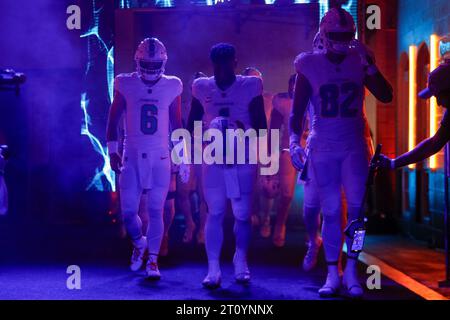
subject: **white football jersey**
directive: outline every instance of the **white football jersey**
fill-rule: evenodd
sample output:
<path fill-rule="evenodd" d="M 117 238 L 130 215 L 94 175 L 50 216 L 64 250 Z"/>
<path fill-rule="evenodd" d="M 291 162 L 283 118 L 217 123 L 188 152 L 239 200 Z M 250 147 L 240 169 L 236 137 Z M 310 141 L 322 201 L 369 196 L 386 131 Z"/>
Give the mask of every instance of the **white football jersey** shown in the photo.
<path fill-rule="evenodd" d="M 296 58 L 295 65 L 297 72 L 302 73 L 308 80 L 312 88 L 311 102 L 311 131 L 309 139 L 310 148 L 321 150 L 342 150 L 365 146 L 364 134 L 365 122 L 363 108 L 365 71 L 359 55 L 352 51 L 341 64 L 337 65 L 329 61 L 325 54 L 319 53 L 303 53 Z"/>
<path fill-rule="evenodd" d="M 204 109 L 204 115 L 203 120 L 207 128 L 211 122 L 215 118 L 221 115 L 221 111 L 225 111 L 229 115 L 230 121 L 242 123 L 246 129 L 251 128 L 251 122 L 249 110 L 249 103 L 256 97 L 262 95 L 263 86 L 261 79 L 253 76 L 245 76 L 237 75 L 236 80 L 227 90 L 223 91 L 217 87 L 214 77 L 206 78 L 200 78 L 195 80 L 192 87 L 192 93 L 194 97 L 200 101 Z"/>
<path fill-rule="evenodd" d="M 126 101 L 125 122 L 125 130 L 124 149 L 133 148 L 149 150 L 158 149 L 168 149 L 169 145 L 169 107 L 176 97 L 182 93 L 183 88 L 181 80 L 176 77 L 163 75 L 159 81 L 151 87 L 146 85 L 140 78 L 136 72 L 128 74 L 120 74 L 115 78 L 114 89 L 120 93 Z"/>

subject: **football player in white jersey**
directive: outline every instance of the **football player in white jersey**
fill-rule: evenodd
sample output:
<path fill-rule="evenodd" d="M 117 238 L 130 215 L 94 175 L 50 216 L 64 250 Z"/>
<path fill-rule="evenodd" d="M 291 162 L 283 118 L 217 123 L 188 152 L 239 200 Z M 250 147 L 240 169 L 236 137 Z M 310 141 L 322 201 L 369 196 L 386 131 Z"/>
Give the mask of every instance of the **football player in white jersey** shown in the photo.
<path fill-rule="evenodd" d="M 320 24 L 320 32 L 323 38 L 326 52 L 322 54 L 302 54 L 295 62 L 297 77 L 292 114 L 290 120 L 290 148 L 293 165 L 299 170 L 303 168 L 306 158 L 305 152 L 300 144 L 304 114 L 310 102 L 312 106 L 312 121 L 309 143 L 310 151 L 306 162 L 308 174 L 316 183 L 323 212 L 323 220 L 322 236 L 328 268 L 326 284 L 318 292 L 323 297 L 336 295 L 342 284 L 348 296 L 358 299 L 364 293 L 357 276 L 357 254 L 349 252 L 343 278 L 341 281 L 337 266 L 341 250 L 341 241 L 343 234 L 341 226 L 341 190 L 343 186 L 348 206 L 348 216 L 350 221 L 357 217 L 365 189 L 365 182 L 368 172 L 367 149 L 364 132 L 365 124 L 363 112 L 364 87 L 368 88 L 379 101 L 387 103 L 393 100 L 392 88 L 377 68 L 372 54 L 363 44 L 355 40 L 356 27 L 352 17 L 346 10 L 334 8 L 327 12 Z M 349 247 L 351 239 L 346 239 Z"/>
<path fill-rule="evenodd" d="M 167 51 L 162 42 L 155 38 L 147 38 L 139 44 L 135 56 L 137 71 L 129 74 L 121 74 L 116 77 L 114 87 L 115 92 L 113 102 L 110 109 L 107 130 L 107 141 L 111 167 L 115 172 L 120 173 L 119 182 L 121 209 L 126 230 L 134 246 L 130 268 L 134 271 L 140 270 L 144 263 L 144 256 L 148 251 L 148 259 L 146 267 L 147 276 L 151 279 L 161 279 L 157 261 L 164 229 L 163 220 L 163 209 L 169 187 L 171 170 L 169 150 L 169 122 L 172 129 L 182 128 L 180 95 L 183 89 L 181 80 L 173 76 L 168 76 L 164 74 L 167 57 Z M 148 199 L 149 228 L 146 236 L 142 233 L 141 222 L 138 216 L 139 201 L 143 190 L 147 190 Z M 123 112 L 125 116 L 125 133 L 123 157 L 119 156 L 117 131 L 118 123 Z"/>
<path fill-rule="evenodd" d="M 320 213 L 321 209 L 318 188 L 313 180 L 305 175 L 306 182 L 299 179 L 299 183 L 304 185 L 304 222 L 308 236 L 308 248 L 303 260 L 302 266 L 305 271 L 310 271 L 315 268 L 318 258 L 318 254 L 322 243 L 322 239 L 320 233 Z M 364 112 L 365 123 L 365 133 L 367 145 L 367 152 L 368 160 L 372 158 L 374 151 L 373 143 L 368 122 Z M 313 43 L 313 53 L 323 54 L 326 53 L 324 41 L 320 32 L 318 32 L 315 37 Z M 307 115 L 308 121 L 305 118 L 304 127 L 305 132 L 309 134 L 311 107 L 311 103 L 308 107 Z M 342 212 L 346 213 L 346 206 L 345 199 L 343 199 L 342 208 Z M 346 222 L 346 218 L 343 214 L 342 221 L 342 225 L 345 229 Z M 339 265 L 339 270 L 341 270 L 341 265 Z M 305 127 L 307 123 L 309 127 Z M 306 145 L 306 150 L 309 148 Z"/>
<path fill-rule="evenodd" d="M 220 257 L 223 239 L 223 221 L 227 206 L 227 200 L 230 199 L 235 220 L 234 230 L 236 241 L 236 249 L 233 260 L 236 282 L 241 283 L 248 283 L 250 279 L 250 274 L 247 263 L 247 255 L 251 234 L 251 225 L 250 218 L 253 187 L 255 182 L 257 165 L 251 164 L 209 164 L 203 163 L 203 185 L 206 202 L 208 206 L 208 214 L 205 231 L 206 239 L 205 245 L 208 259 L 208 273 L 203 282 L 204 287 L 212 289 L 219 287 L 221 283 Z M 216 45 L 211 49 L 210 56 L 214 70 L 214 76 L 209 78 L 200 78 L 195 81 L 192 88 L 193 93 L 192 106 L 187 128 L 192 132 L 194 127 L 194 121 L 204 121 L 207 128 L 227 122 L 232 126 L 258 130 L 267 128 L 267 124 L 264 111 L 264 103 L 262 82 L 260 78 L 235 75 L 236 63 L 235 47 L 229 44 L 221 43 Z"/>

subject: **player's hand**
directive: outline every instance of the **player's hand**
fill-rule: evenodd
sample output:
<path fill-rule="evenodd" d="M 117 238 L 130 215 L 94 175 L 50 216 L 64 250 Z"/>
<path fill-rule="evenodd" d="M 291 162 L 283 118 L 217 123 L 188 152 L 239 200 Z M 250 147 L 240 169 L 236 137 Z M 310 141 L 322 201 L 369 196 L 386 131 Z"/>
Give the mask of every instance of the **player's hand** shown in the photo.
<path fill-rule="evenodd" d="M 300 145 L 296 144 L 291 144 L 290 151 L 292 165 L 299 171 L 303 170 L 306 160 L 307 156 L 305 151 L 304 150 Z"/>
<path fill-rule="evenodd" d="M 377 168 L 381 168 L 386 169 L 393 170 L 394 168 L 393 164 L 393 160 L 388 157 L 384 155 L 380 155 L 376 161 L 374 163 Z"/>
<path fill-rule="evenodd" d="M 362 64 L 367 67 L 376 64 L 375 56 L 373 52 L 364 44 L 361 41 L 357 40 L 353 40 L 351 44 L 352 46 L 360 56 Z"/>
<path fill-rule="evenodd" d="M 179 173 L 180 181 L 184 184 L 188 183 L 190 179 L 190 172 L 191 168 L 189 164 L 187 164 L 181 163 L 179 166 Z"/>
<path fill-rule="evenodd" d="M 121 171 L 122 165 L 122 161 L 121 156 L 116 153 L 112 153 L 114 154 L 110 154 L 110 165 L 112 170 L 117 174 L 119 174 Z"/>

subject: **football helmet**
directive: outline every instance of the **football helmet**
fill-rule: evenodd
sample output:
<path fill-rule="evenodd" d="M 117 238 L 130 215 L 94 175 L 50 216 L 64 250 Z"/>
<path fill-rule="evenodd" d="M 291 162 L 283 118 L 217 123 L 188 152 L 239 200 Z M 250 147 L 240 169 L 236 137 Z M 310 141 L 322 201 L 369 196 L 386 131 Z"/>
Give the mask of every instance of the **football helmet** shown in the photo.
<path fill-rule="evenodd" d="M 324 40 L 325 48 L 328 51 L 339 54 L 347 54 L 350 49 L 352 41 L 355 39 L 356 31 L 356 26 L 353 18 L 350 13 L 343 9 L 339 8 L 333 8 L 328 11 L 322 19 L 320 23 L 319 32 Z"/>
<path fill-rule="evenodd" d="M 145 38 L 139 45 L 137 49 L 135 54 L 135 58 L 137 69 L 139 76 L 148 81 L 156 81 L 164 74 L 165 68 L 166 63 L 168 58 L 166 49 L 164 45 L 161 41 L 156 38 Z"/>

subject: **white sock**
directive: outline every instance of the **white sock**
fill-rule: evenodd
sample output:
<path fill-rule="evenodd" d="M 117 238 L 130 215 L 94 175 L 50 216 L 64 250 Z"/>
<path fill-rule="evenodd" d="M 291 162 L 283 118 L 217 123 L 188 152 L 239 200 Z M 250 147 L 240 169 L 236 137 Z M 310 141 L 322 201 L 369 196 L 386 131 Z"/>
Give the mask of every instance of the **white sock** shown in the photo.
<path fill-rule="evenodd" d="M 164 233 L 164 229 L 163 214 L 162 210 L 150 208 L 149 211 L 149 226 L 147 234 L 148 250 L 150 254 L 159 254 L 162 238 Z"/>
<path fill-rule="evenodd" d="M 323 219 L 322 234 L 323 244 L 325 252 L 326 262 L 335 262 L 339 260 L 339 258 L 342 246 L 342 239 L 343 233 L 341 227 L 341 214 L 339 210 L 337 213 L 329 215 L 324 215 Z"/>
<path fill-rule="evenodd" d="M 340 279 L 339 275 L 338 266 L 336 265 L 329 265 L 328 268 L 327 280 L 326 281 L 325 286 L 328 286 L 333 288 L 337 288 L 340 284 Z"/>
<path fill-rule="evenodd" d="M 224 214 L 208 214 L 205 229 L 205 245 L 208 258 L 208 261 L 219 261 L 220 257 L 223 240 L 223 222 Z"/>
<path fill-rule="evenodd" d="M 251 222 L 248 220 L 241 220 L 235 219 L 234 230 L 236 242 L 236 253 L 239 258 L 246 258 L 250 242 L 251 236 Z"/>

